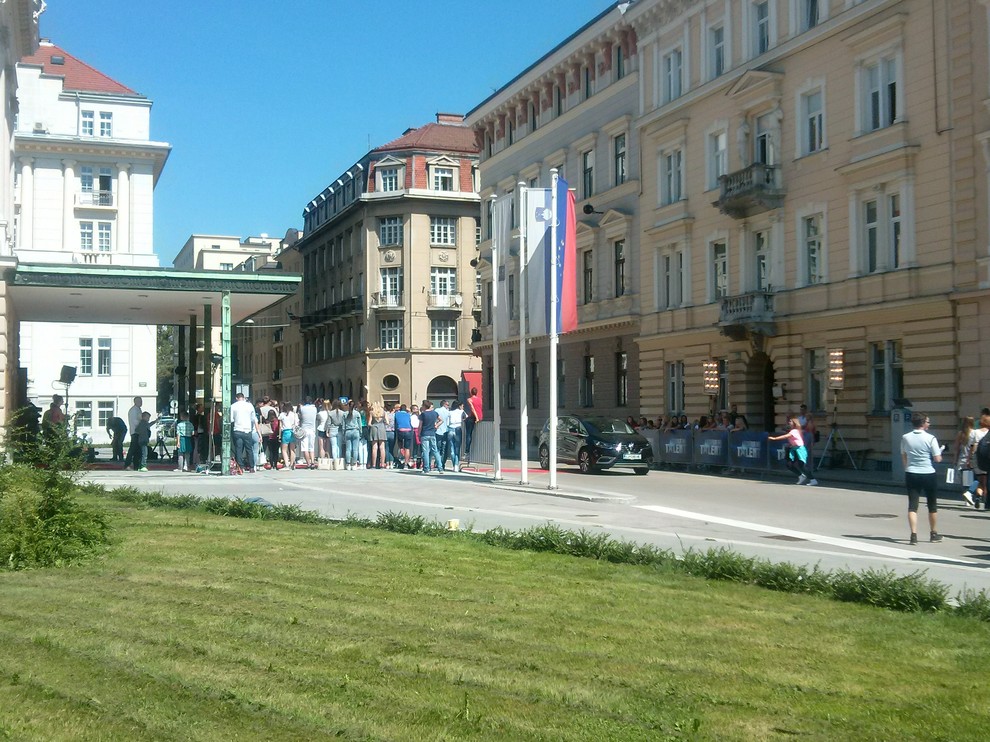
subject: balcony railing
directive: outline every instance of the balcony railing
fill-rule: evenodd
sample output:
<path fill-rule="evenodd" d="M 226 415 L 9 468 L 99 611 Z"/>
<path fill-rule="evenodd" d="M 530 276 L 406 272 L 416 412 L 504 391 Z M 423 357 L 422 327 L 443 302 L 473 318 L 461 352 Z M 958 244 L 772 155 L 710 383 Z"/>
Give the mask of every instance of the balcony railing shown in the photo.
<path fill-rule="evenodd" d="M 769 291 L 757 291 L 721 299 L 719 325 L 725 335 L 738 340 L 751 332 L 770 336 L 776 335 L 775 325 L 774 294 Z"/>
<path fill-rule="evenodd" d="M 740 219 L 781 207 L 785 194 L 781 180 L 781 172 L 779 167 L 762 163 L 754 163 L 744 169 L 719 177 L 720 191 L 719 199 L 712 203 L 723 213 L 735 218 Z"/>
<path fill-rule="evenodd" d="M 403 294 L 400 292 L 379 292 L 371 294 L 371 302 L 370 307 L 378 309 L 399 309 L 403 308 Z"/>
<path fill-rule="evenodd" d="M 300 322 L 302 328 L 309 328 L 349 315 L 360 313 L 364 307 L 364 296 L 356 296 L 345 299 L 302 316 Z"/>
<path fill-rule="evenodd" d="M 449 310 L 458 311 L 462 308 L 463 302 L 463 298 L 461 294 L 457 293 L 429 293 L 428 298 L 427 309 Z"/>
<path fill-rule="evenodd" d="M 112 191 L 84 191 L 76 194 L 76 206 L 111 207 L 114 205 L 114 199 Z"/>

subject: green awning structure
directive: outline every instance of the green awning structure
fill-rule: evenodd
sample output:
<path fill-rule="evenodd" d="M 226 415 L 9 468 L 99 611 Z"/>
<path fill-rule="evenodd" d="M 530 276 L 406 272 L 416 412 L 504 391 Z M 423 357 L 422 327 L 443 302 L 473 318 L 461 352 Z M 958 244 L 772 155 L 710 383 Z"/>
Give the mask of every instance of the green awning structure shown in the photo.
<path fill-rule="evenodd" d="M 20 321 L 60 322 L 69 321 L 92 323 L 185 325 L 193 315 L 202 321 L 206 306 L 212 307 L 212 317 L 220 317 L 221 298 L 226 291 L 230 297 L 231 321 L 235 324 L 295 292 L 301 280 L 298 274 L 280 274 L 275 271 L 248 273 L 225 271 L 181 271 L 165 268 L 134 268 L 115 266 L 20 264 L 7 274 L 9 293 Z"/>
<path fill-rule="evenodd" d="M 231 327 L 297 291 L 302 276 L 271 270 L 256 272 L 206 271 L 181 271 L 165 268 L 135 268 L 122 266 L 19 264 L 5 270 L 9 302 L 18 321 L 191 326 L 193 332 L 202 326 L 205 357 L 212 358 L 209 330 L 218 318 L 221 331 L 220 357 L 223 421 L 221 459 L 221 473 L 229 474 L 231 447 L 230 413 L 231 395 Z"/>

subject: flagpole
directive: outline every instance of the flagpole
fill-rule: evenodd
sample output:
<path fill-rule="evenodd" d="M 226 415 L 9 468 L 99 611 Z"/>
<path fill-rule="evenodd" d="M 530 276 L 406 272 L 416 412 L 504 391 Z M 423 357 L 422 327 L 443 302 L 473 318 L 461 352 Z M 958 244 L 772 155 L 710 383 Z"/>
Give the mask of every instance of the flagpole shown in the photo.
<path fill-rule="evenodd" d="M 527 276 L 528 251 L 526 233 L 527 211 L 527 195 L 524 181 L 518 182 L 518 209 L 520 230 L 519 255 L 520 267 L 519 274 L 520 310 L 519 328 L 520 420 L 521 477 L 520 484 L 528 485 L 528 380 L 526 354 L 528 301 Z"/>
<path fill-rule="evenodd" d="M 500 448 L 501 432 L 501 409 L 499 363 L 499 325 L 498 316 L 499 272 L 500 264 L 498 251 L 502 246 L 498 244 L 499 229 L 497 220 L 493 218 L 494 229 L 492 235 L 492 263 L 493 269 L 492 300 L 493 364 L 492 368 L 493 390 L 493 416 L 494 434 L 493 481 L 502 481 Z M 490 206 L 494 210 L 495 199 L 493 195 Z"/>
<path fill-rule="evenodd" d="M 557 340 L 558 336 L 557 317 L 557 241 L 558 237 L 557 200 L 558 170 L 554 167 L 551 171 L 551 231 L 549 263 L 550 269 L 549 283 L 550 289 L 549 305 L 550 313 L 549 360 L 551 379 L 549 401 L 550 408 L 549 429 L 549 489 L 553 490 L 557 489 L 557 406 L 558 402 L 557 377 Z"/>

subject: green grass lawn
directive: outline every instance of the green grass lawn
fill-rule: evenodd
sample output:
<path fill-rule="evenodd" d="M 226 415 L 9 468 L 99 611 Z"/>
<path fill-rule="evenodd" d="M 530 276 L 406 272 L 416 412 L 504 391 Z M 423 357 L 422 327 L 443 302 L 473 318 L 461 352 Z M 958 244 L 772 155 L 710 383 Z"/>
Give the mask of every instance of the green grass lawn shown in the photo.
<path fill-rule="evenodd" d="M 409 740 L 661 740 L 666 739 L 985 740 L 990 728 L 990 624 L 944 615 L 904 614 L 592 560 L 503 550 L 462 539 L 395 535 L 367 529 L 223 518 L 195 512 L 147 510 L 115 502 L 120 543 L 111 556 L 85 567 L 0 573 L 0 740 L 314 740 L 323 738 Z"/>

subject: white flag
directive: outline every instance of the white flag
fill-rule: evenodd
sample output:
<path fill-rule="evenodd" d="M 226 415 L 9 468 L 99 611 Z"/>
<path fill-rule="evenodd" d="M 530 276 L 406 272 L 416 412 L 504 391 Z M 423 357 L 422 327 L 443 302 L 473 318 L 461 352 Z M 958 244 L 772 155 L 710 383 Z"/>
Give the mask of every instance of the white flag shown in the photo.
<path fill-rule="evenodd" d="M 526 227 L 527 255 L 526 278 L 527 290 L 526 299 L 529 310 L 530 321 L 528 335 L 545 335 L 545 319 L 550 295 L 548 282 L 549 274 L 546 268 L 549 252 L 551 235 L 550 230 L 553 214 L 551 206 L 551 188 L 528 188 L 526 198 Z"/>
<path fill-rule="evenodd" d="M 511 268 L 510 255 L 512 243 L 512 208 L 513 194 L 509 193 L 495 198 L 493 205 L 493 247 L 495 258 L 493 284 L 496 293 L 494 310 L 496 315 L 495 320 L 499 335 L 503 338 L 508 336 L 508 325 L 510 314 L 510 300 L 508 287 Z"/>

